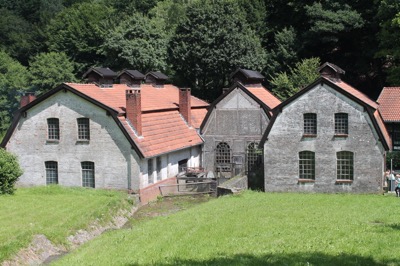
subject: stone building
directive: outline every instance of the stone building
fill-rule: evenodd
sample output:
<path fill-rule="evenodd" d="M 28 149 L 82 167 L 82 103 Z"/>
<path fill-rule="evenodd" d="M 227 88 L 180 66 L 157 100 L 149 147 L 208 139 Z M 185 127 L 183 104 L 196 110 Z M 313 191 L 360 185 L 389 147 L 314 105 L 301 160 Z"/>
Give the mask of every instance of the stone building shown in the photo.
<path fill-rule="evenodd" d="M 379 104 L 379 110 L 385 123 L 388 132 L 391 137 L 392 141 L 392 147 L 391 147 L 393 151 L 400 151 L 400 87 L 384 87 L 380 94 L 380 95 L 377 101 Z"/>
<path fill-rule="evenodd" d="M 264 148 L 264 155 L 265 191 L 302 191 L 325 192 L 378 192 L 382 190 L 385 167 L 385 152 L 391 148 L 391 142 L 378 109 L 378 104 L 340 79 L 344 71 L 332 64 L 326 62 L 320 69 L 321 77 L 299 92 L 276 107 L 273 111 L 274 115 L 266 130 L 261 143 Z"/>
<path fill-rule="evenodd" d="M 140 72 L 127 70 L 119 75 L 121 84 L 113 84 L 118 75 L 108 68 L 92 68 L 84 75 L 91 83 L 86 84 L 72 83 L 65 83 L 36 99 L 31 95 L 24 95 L 21 100 L 21 107 L 16 114 L 13 122 L 0 146 L 17 155 L 24 172 L 17 183 L 24 186 L 54 184 L 101 188 L 108 188 L 130 190 L 140 194 L 142 201 L 146 201 L 159 192 L 155 185 L 175 182 L 174 178 L 181 167 L 188 166 L 196 167 L 200 166 L 202 140 L 197 131 L 206 114 L 207 103 L 191 95 L 190 89 L 181 89 L 169 84 L 165 84 L 165 74 L 157 81 L 157 75 L 151 75 L 146 84 L 142 84 L 145 78 Z"/>
<path fill-rule="evenodd" d="M 205 142 L 203 150 L 203 166 L 208 171 L 215 171 L 219 176 L 228 177 L 248 171 L 256 162 L 262 151 L 258 149 L 259 142 L 271 118 L 271 110 L 281 102 L 260 84 L 265 79 L 259 72 L 249 70 L 239 69 L 230 76 L 235 83 L 228 89 L 217 99 L 212 104 L 201 126 L 201 135 Z"/>

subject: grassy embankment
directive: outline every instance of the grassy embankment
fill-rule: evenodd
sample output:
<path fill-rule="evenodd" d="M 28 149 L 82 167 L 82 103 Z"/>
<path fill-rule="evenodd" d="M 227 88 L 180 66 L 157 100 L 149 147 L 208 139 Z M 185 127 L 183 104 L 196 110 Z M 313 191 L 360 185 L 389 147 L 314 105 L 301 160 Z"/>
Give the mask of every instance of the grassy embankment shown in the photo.
<path fill-rule="evenodd" d="M 78 188 L 66 188 L 55 186 L 48 187 L 28 188 L 17 189 L 15 195 L 0 195 L 0 262 L 8 258 L 30 243 L 34 235 L 39 234 L 43 234 L 54 243 L 59 244 L 66 244 L 66 237 L 74 233 L 79 229 L 85 229 L 94 219 L 99 219 L 103 222 L 110 221 L 112 215 L 118 208 L 127 208 L 126 194 L 114 191 L 97 190 Z"/>
<path fill-rule="evenodd" d="M 392 195 L 308 194 L 265 193 L 247 192 L 242 195 L 223 197 L 168 216 L 158 217 L 142 223 L 137 223 L 130 229 L 107 232 L 100 237 L 84 245 L 55 263 L 57 265 L 400 265 L 399 255 L 400 237 L 400 200 Z"/>

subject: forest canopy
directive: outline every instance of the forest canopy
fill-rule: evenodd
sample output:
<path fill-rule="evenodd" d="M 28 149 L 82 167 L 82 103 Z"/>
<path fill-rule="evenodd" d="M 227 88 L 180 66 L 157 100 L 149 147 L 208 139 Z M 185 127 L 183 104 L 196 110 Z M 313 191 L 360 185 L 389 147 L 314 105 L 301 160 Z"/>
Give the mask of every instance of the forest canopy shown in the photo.
<path fill-rule="evenodd" d="M 11 120 L 12 114 L 17 108 L 20 95 L 27 91 L 41 94 L 63 82 L 81 81 L 83 73 L 90 67 L 109 67 L 115 71 L 126 69 L 136 69 L 145 73 L 149 71 L 161 71 L 169 76 L 171 82 L 179 86 L 191 87 L 194 94 L 211 102 L 230 84 L 229 74 L 239 67 L 260 71 L 266 78 L 264 85 L 282 99 L 287 98 L 316 77 L 314 66 L 329 61 L 346 70 L 345 80 L 375 100 L 383 86 L 400 85 L 400 0 L 357 0 L 353 1 L 337 0 L 294 0 L 290 1 L 272 0 L 100 0 L 0 0 L 0 88 L 1 92 L 0 107 L 0 132 L 4 133 Z"/>

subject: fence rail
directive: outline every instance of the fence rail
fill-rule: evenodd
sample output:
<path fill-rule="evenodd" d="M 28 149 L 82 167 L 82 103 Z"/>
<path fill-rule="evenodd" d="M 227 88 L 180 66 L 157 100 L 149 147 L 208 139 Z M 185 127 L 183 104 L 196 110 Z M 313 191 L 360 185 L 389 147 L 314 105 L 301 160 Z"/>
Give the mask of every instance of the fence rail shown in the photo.
<path fill-rule="evenodd" d="M 207 194 L 216 193 L 217 182 L 213 180 L 202 182 L 190 182 L 181 180 L 178 184 L 170 185 L 160 185 L 159 188 L 161 196 L 169 196 L 188 195 L 203 194 Z"/>

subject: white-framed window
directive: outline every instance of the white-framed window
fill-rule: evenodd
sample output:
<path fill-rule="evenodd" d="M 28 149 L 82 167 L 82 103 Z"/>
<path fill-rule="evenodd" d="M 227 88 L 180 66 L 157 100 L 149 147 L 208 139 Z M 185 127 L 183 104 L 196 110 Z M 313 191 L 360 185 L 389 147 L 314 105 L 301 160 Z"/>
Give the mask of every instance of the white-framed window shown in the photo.
<path fill-rule="evenodd" d="M 349 151 L 339 151 L 341 152 L 337 152 L 337 179 L 340 180 L 353 180 L 354 176 L 354 153 Z"/>
<path fill-rule="evenodd" d="M 59 140 L 60 138 L 59 120 L 58 118 L 48 118 L 47 121 L 48 130 L 47 139 L 50 140 Z"/>
<path fill-rule="evenodd" d="M 78 129 L 78 139 L 81 140 L 90 140 L 90 122 L 88 118 L 79 118 L 77 119 Z"/>
<path fill-rule="evenodd" d="M 82 177 L 82 186 L 84 187 L 88 187 L 95 188 L 95 167 L 94 162 L 86 161 L 82 162 L 81 161 Z"/>
<path fill-rule="evenodd" d="M 315 180 L 315 152 L 309 151 L 302 151 L 300 152 L 299 153 L 299 179 L 304 179 Z"/>
<path fill-rule="evenodd" d="M 54 184 L 58 184 L 58 163 L 55 161 L 47 161 L 45 162 L 46 178 L 46 183 L 47 185 Z"/>

